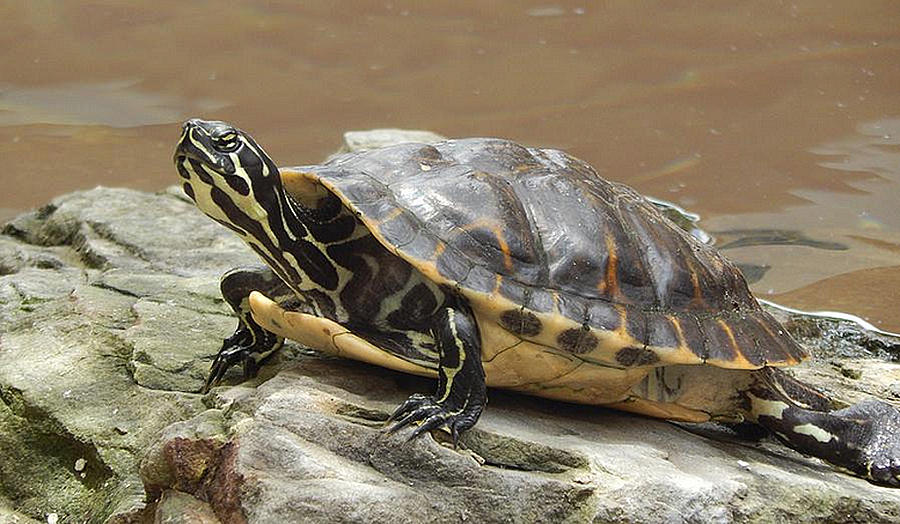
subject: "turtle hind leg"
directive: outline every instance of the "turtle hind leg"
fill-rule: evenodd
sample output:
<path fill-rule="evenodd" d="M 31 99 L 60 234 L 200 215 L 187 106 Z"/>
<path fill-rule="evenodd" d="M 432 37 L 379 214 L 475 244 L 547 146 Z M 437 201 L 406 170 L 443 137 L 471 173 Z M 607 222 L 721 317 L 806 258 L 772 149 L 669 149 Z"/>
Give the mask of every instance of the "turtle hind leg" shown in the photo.
<path fill-rule="evenodd" d="M 223 298 L 231 306 L 238 318 L 238 324 L 233 334 L 224 339 L 222 346 L 212 363 L 210 371 L 202 391 L 206 392 L 221 381 L 230 367 L 237 364 L 242 365 L 244 379 L 252 378 L 257 372 L 262 363 L 274 354 L 283 345 L 284 339 L 263 328 L 252 318 L 249 301 L 249 294 L 253 291 L 261 291 L 281 303 L 288 302 L 297 298 L 293 292 L 272 270 L 265 266 L 250 266 L 232 269 L 222 276 L 220 286 Z"/>
<path fill-rule="evenodd" d="M 875 400 L 868 400 L 844 409 L 828 411 L 806 407 L 814 397 L 795 399 L 787 395 L 784 389 L 779 386 L 784 382 L 797 382 L 775 369 L 765 369 L 758 374 L 762 380 L 748 392 L 751 416 L 761 425 L 773 432 L 790 446 L 801 452 L 815 456 L 877 483 L 900 487 L 900 412 L 889 404 Z M 810 392 L 815 390 L 804 385 Z"/>
<path fill-rule="evenodd" d="M 479 330 L 471 312 L 463 308 L 446 308 L 437 315 L 433 332 L 440 357 L 437 392 L 433 395 L 414 394 L 396 409 L 388 421 L 394 423 L 387 431 L 394 432 L 414 423 L 419 424 L 409 437 L 409 441 L 428 430 L 446 428 L 450 433 L 455 446 L 461 433 L 475 425 L 486 404 L 486 381 L 481 359 Z"/>

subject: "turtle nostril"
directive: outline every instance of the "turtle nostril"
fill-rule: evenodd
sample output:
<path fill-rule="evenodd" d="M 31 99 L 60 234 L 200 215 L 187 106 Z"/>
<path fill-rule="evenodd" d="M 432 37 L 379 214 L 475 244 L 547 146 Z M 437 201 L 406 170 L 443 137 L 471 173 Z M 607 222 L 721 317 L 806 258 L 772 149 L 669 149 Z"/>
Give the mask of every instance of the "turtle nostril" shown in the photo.
<path fill-rule="evenodd" d="M 202 128 L 205 122 L 201 119 L 197 118 L 192 118 L 185 121 L 182 126 L 183 130 L 194 128 Z"/>

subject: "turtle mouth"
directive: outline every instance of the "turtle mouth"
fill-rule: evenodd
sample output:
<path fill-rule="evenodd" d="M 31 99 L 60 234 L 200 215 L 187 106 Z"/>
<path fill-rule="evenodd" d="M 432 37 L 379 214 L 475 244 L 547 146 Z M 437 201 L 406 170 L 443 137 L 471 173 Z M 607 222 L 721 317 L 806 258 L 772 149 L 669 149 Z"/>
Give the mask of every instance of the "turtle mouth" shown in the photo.
<path fill-rule="evenodd" d="M 230 175 L 235 173 L 235 165 L 228 155 L 218 151 L 211 142 L 209 135 L 196 120 L 190 120 L 184 123 L 182 135 L 175 149 L 173 160 L 180 175 L 184 178 L 189 179 L 188 166 L 201 177 L 211 171 L 223 175 Z"/>

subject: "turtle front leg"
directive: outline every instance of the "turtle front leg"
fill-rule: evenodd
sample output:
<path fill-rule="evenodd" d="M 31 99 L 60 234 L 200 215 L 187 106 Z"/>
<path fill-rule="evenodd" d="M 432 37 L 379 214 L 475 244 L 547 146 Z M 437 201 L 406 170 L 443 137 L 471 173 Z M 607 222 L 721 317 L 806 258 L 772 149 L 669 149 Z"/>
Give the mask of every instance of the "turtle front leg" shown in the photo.
<path fill-rule="evenodd" d="M 900 411 L 887 403 L 876 400 L 866 400 L 848 408 L 831 411 L 823 411 L 800 400 L 792 398 L 783 386 L 784 374 L 773 368 L 762 373 L 763 379 L 759 385 L 750 391 L 751 413 L 761 425 L 772 431 L 798 451 L 815 456 L 877 483 L 900 487 Z"/>
<path fill-rule="evenodd" d="M 440 428 L 448 428 L 455 446 L 460 433 L 474 426 L 481 414 L 487 401 L 485 377 L 481 359 L 480 338 L 478 327 L 470 311 L 463 309 L 447 308 L 437 315 L 437 322 L 432 330 L 440 357 L 437 392 L 433 395 L 414 394 L 398 407 L 388 420 L 395 423 L 388 431 L 394 432 L 414 423 L 420 424 L 409 436 L 409 441 L 427 431 Z"/>
<path fill-rule="evenodd" d="M 254 377 L 263 362 L 283 346 L 284 339 L 263 328 L 252 319 L 248 296 L 253 291 L 261 291 L 280 303 L 285 303 L 296 299 L 295 293 L 267 266 L 250 266 L 232 269 L 223 275 L 220 286 L 223 297 L 238 316 L 238 324 L 234 333 L 224 341 L 211 366 L 210 372 L 202 390 L 204 393 L 220 382 L 229 368 L 238 363 L 242 364 L 244 380 Z"/>

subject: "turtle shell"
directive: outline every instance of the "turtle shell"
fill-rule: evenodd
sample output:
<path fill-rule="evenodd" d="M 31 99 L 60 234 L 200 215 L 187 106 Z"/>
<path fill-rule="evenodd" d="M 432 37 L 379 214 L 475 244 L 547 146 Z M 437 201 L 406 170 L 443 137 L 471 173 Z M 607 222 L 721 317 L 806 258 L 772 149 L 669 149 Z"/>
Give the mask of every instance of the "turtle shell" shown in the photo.
<path fill-rule="evenodd" d="M 793 365 L 807 354 L 756 301 L 739 270 L 719 253 L 678 228 L 631 188 L 603 179 L 587 164 L 559 150 L 527 148 L 507 140 L 475 138 L 427 144 L 405 144 L 339 156 L 322 165 L 283 169 L 282 175 L 289 190 L 291 177 L 317 181 L 338 196 L 386 247 L 438 283 L 456 287 L 471 303 L 484 333 L 486 321 L 548 350 L 620 368 L 705 363 L 727 368 L 753 369 L 769 365 Z"/>

